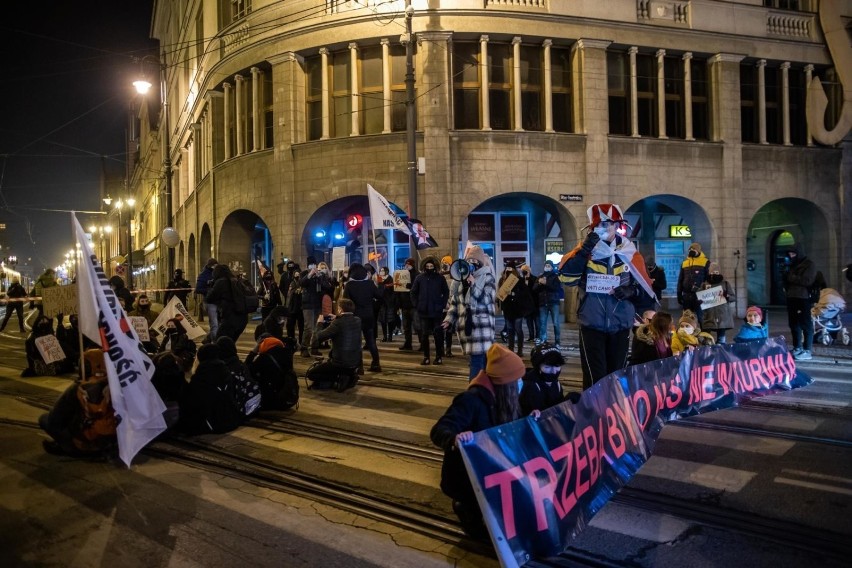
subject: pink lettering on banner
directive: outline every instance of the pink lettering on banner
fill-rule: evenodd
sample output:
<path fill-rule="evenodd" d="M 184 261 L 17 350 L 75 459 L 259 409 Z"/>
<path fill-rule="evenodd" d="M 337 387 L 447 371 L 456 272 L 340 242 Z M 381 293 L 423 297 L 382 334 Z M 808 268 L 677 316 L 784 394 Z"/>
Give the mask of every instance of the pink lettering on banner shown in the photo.
<path fill-rule="evenodd" d="M 630 419 L 630 412 L 629 401 L 625 399 L 623 408 L 617 403 L 613 405 L 613 407 L 623 423 L 627 426 L 627 430 L 630 436 L 633 445 L 637 445 L 637 436 L 632 427 L 632 422 Z M 634 415 L 638 417 L 638 413 Z M 634 410 L 636 405 L 634 404 Z M 647 395 L 645 395 L 646 399 Z M 644 425 L 642 425 L 643 429 Z"/>
<path fill-rule="evenodd" d="M 601 462 L 599 452 L 599 446 L 596 435 L 595 429 L 591 426 L 588 426 L 583 429 L 583 434 L 588 458 L 590 474 L 590 485 L 594 485 L 600 473 Z"/>
<path fill-rule="evenodd" d="M 760 359 L 749 359 L 747 364 L 753 376 L 755 389 L 760 388 L 769 388 L 771 384 L 763 373 Z"/>
<path fill-rule="evenodd" d="M 608 407 L 605 412 L 607 425 L 607 429 L 610 446 L 614 453 L 615 459 L 619 459 L 626 451 L 626 444 L 622 433 L 616 423 L 616 417 L 612 408 Z"/>
<path fill-rule="evenodd" d="M 722 395 L 728 395 L 731 391 L 731 382 L 732 366 L 728 363 L 724 362 L 719 364 L 718 369 L 718 382 L 722 389 Z"/>
<path fill-rule="evenodd" d="M 651 405 L 649 396 L 645 391 L 640 389 L 633 393 L 632 399 L 634 416 L 640 421 L 641 430 L 645 430 L 650 422 L 651 414 Z M 628 420 L 626 414 L 622 414 L 620 409 L 616 404 L 616 409 L 620 414 L 623 421 L 627 422 Z M 633 439 L 634 444 L 635 442 L 635 438 L 631 431 L 631 436 Z"/>
<path fill-rule="evenodd" d="M 739 361 L 732 363 L 734 380 L 734 388 L 733 386 L 734 393 L 741 393 L 746 391 L 743 381 L 742 374 L 742 369 Z"/>
<path fill-rule="evenodd" d="M 551 458 L 556 462 L 560 462 L 564 458 L 566 462 L 564 471 L 561 497 L 561 501 L 563 510 L 567 515 L 577 505 L 577 499 L 573 493 L 568 491 L 570 487 L 569 482 L 572 474 L 573 464 L 573 446 L 570 441 L 550 451 Z"/>
<path fill-rule="evenodd" d="M 511 485 L 513 481 L 521 480 L 524 476 L 521 466 L 516 466 L 504 471 L 489 475 L 484 478 L 484 488 L 489 489 L 496 486 L 500 486 L 500 491 L 502 506 L 502 512 L 506 536 L 508 538 L 514 538 L 517 534 L 515 525 L 514 508 Z"/>
<path fill-rule="evenodd" d="M 548 523 L 544 505 L 545 500 L 551 502 L 560 519 L 564 518 L 566 514 L 555 495 L 558 482 L 556 474 L 550 462 L 541 456 L 523 463 L 530 483 L 537 524 L 537 530 L 541 531 L 547 529 Z M 542 485 L 538 472 L 544 472 L 547 481 Z"/>
<path fill-rule="evenodd" d="M 674 379 L 672 380 L 667 404 L 667 408 L 670 409 L 676 408 L 682 400 L 683 396 L 683 391 L 680 385 L 681 381 L 680 376 L 676 375 Z"/>
<path fill-rule="evenodd" d="M 715 390 L 716 383 L 715 378 L 715 371 L 714 366 L 710 365 L 705 366 L 701 366 L 700 370 L 702 389 L 702 400 L 711 400 L 717 397 Z"/>
<path fill-rule="evenodd" d="M 589 481 L 583 481 L 584 476 L 583 471 L 588 467 L 588 459 L 580 452 L 583 445 L 582 434 L 578 434 L 573 440 L 576 467 L 575 490 L 575 495 L 577 499 L 581 498 L 589 489 L 590 486 Z"/>

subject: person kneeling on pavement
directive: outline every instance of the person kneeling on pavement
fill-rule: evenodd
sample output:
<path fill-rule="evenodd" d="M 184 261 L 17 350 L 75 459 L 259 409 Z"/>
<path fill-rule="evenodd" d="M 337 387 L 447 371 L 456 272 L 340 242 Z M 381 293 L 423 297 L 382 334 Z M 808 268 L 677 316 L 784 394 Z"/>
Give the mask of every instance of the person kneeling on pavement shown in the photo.
<path fill-rule="evenodd" d="M 201 345 L 197 355 L 198 365 L 180 399 L 180 409 L 179 428 L 187 434 L 225 433 L 233 430 L 242 423 L 243 417 L 235 402 L 234 395 L 234 382 L 230 371 L 224 361 L 220 358 L 219 347 L 214 344 Z"/>
<path fill-rule="evenodd" d="M 361 325 L 361 319 L 354 315 L 354 302 L 347 298 L 342 298 L 338 304 L 338 315 L 332 319 L 325 328 L 318 331 L 314 336 L 314 342 L 330 340 L 332 346 L 328 359 L 311 367 L 306 374 L 308 380 L 312 381 L 311 389 L 326 389 L 336 387 L 339 392 L 356 385 L 358 378 L 358 372 L 362 372 Z"/>
<path fill-rule="evenodd" d="M 39 417 L 39 426 L 54 440 L 43 440 L 43 448 L 49 453 L 57 455 L 67 455 L 75 457 L 89 457 L 101 455 L 117 446 L 116 431 L 118 423 L 112 405 L 103 351 L 99 349 L 89 349 L 84 352 L 84 372 L 81 380 L 76 381 L 64 391 L 50 411 Z"/>
<path fill-rule="evenodd" d="M 480 371 L 470 383 L 467 390 L 456 396 L 445 413 L 432 428 L 430 436 L 433 443 L 444 450 L 444 458 L 441 476 L 441 490 L 453 500 L 453 510 L 458 516 L 465 533 L 474 538 L 486 539 L 488 535 L 476 498 L 458 446 L 473 441 L 474 433 L 521 418 L 522 411 L 519 399 L 519 379 L 524 376 L 526 370 L 522 359 L 503 345 L 494 343 L 487 351 L 485 369 Z"/>
<path fill-rule="evenodd" d="M 538 345 L 531 352 L 532 367 L 527 370 L 523 378 L 523 387 L 521 391 L 519 400 L 523 414 L 527 415 L 536 410 L 541 411 L 561 403 L 567 399 L 576 404 L 580 397 L 579 393 L 571 392 L 566 397 L 559 379 L 562 367 L 566 362 L 557 345 L 545 342 Z"/>

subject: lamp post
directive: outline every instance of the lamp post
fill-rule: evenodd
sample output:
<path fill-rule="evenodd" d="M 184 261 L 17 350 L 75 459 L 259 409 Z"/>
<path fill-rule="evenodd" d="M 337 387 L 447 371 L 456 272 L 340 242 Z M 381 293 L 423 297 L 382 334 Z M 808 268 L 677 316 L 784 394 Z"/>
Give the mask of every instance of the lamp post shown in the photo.
<path fill-rule="evenodd" d="M 160 85 L 161 104 L 163 116 L 164 150 L 163 163 L 165 178 L 166 222 L 167 227 L 172 227 L 173 222 L 172 215 L 172 167 L 170 155 L 170 136 L 168 98 L 166 90 L 167 82 L 166 74 L 167 68 L 165 61 L 165 52 L 161 58 L 151 55 L 147 55 L 139 60 L 141 67 L 147 59 L 153 62 L 158 66 Z M 152 85 L 145 76 L 143 67 L 142 77 L 132 83 L 140 95 L 146 95 Z M 174 249 L 167 245 L 167 275 L 172 275 L 174 266 Z"/>
<path fill-rule="evenodd" d="M 128 251 L 127 255 L 128 269 L 128 288 L 132 290 L 133 288 L 133 265 L 132 256 L 133 246 L 131 229 L 133 214 L 133 209 L 136 202 L 134 198 L 127 198 L 123 200 L 119 199 L 116 203 L 115 207 L 119 212 L 119 225 L 121 225 L 121 212 L 125 205 L 128 209 L 126 236 Z"/>
<path fill-rule="evenodd" d="M 102 269 L 105 265 L 104 236 L 112 233 L 112 225 L 103 225 L 99 226 L 93 225 L 88 228 L 93 237 L 97 233 L 99 241 L 98 245 L 101 261 Z M 76 263 L 76 251 L 70 251 L 64 256 L 69 260 L 73 257 Z"/>
<path fill-rule="evenodd" d="M 406 50 L 406 72 L 405 76 L 406 94 L 406 130 L 407 152 L 408 194 L 409 208 L 408 219 L 417 218 L 417 169 L 415 125 L 416 118 L 415 111 L 415 79 L 413 62 L 414 48 L 414 40 L 412 28 L 412 22 L 414 10 L 410 0 L 406 0 L 405 17 L 406 34 L 404 43 Z M 413 234 L 409 240 L 409 255 L 413 255 L 415 250 L 415 238 Z"/>

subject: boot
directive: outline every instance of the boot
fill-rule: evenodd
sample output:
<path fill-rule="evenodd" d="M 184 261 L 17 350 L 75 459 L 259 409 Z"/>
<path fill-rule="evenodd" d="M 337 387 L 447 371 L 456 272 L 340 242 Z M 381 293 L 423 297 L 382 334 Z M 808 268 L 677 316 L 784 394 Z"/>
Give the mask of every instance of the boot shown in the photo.
<path fill-rule="evenodd" d="M 518 343 L 517 354 L 518 356 L 522 357 L 524 356 L 524 352 L 523 350 L 524 346 L 524 342 L 525 341 L 521 340 Z"/>

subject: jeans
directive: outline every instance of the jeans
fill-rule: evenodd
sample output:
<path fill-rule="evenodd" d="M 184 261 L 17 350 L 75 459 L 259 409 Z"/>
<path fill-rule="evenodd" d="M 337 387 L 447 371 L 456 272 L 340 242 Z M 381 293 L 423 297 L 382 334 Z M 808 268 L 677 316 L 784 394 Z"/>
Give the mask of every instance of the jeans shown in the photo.
<path fill-rule="evenodd" d="M 471 380 L 481 371 L 485 369 L 486 363 L 486 354 L 482 353 L 484 354 L 470 355 L 470 367 L 469 380 Z"/>
<path fill-rule="evenodd" d="M 208 336 L 211 342 L 215 340 L 219 325 L 218 318 L 217 305 L 209 303 L 205 303 L 209 324 L 209 332 Z"/>
<path fill-rule="evenodd" d="M 306 351 L 311 349 L 311 342 L 317 327 L 317 320 L 321 312 L 321 308 L 304 309 L 302 310 L 303 314 L 305 328 L 303 332 L 301 350 Z"/>
<path fill-rule="evenodd" d="M 559 346 L 561 338 L 560 327 L 560 304 L 556 303 L 552 303 L 544 306 L 540 306 L 539 319 L 539 339 L 543 344 L 547 339 L 547 324 L 548 316 L 552 317 L 554 332 L 554 343 Z"/>
<path fill-rule="evenodd" d="M 811 303 L 809 299 L 795 298 L 788 298 L 787 302 L 788 320 L 792 335 L 792 341 L 794 349 L 800 347 L 809 352 L 812 348 L 814 332 L 813 322 L 811 314 Z"/>

